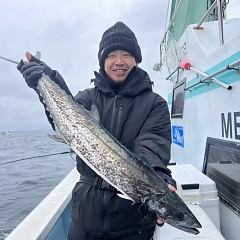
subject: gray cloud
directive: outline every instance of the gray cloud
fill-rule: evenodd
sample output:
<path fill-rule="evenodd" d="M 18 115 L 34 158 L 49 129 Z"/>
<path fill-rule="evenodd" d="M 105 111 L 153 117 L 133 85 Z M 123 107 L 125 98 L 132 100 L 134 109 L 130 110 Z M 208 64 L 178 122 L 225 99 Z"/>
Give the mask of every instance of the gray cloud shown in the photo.
<path fill-rule="evenodd" d="M 148 72 L 153 80 L 158 76 L 152 69 L 153 65 L 159 60 L 159 44 L 163 35 L 167 9 L 167 1 L 163 0 L 121 0 L 120 2 L 115 0 L 90 0 L 86 1 L 72 0 L 67 1 L 63 0 L 10 0 L 0 0 L 0 11 L 1 21 L 0 30 L 1 34 L 0 43 L 0 55 L 18 60 L 24 57 L 25 50 L 35 53 L 38 49 L 42 54 L 42 60 L 54 69 L 56 69 L 62 74 L 73 94 L 90 86 L 90 80 L 93 76 L 93 71 L 98 69 L 98 61 L 97 57 L 98 45 L 103 32 L 117 21 L 123 21 L 135 32 L 142 50 L 143 57 L 143 61 L 140 66 Z M 16 69 L 16 65 L 0 60 L 0 131 L 9 130 L 26 130 L 50 128 L 45 116 L 43 109 L 35 93 L 27 87 L 21 75 Z"/>
<path fill-rule="evenodd" d="M 24 58 L 24 54 L 27 50 L 34 54 L 38 49 L 42 54 L 42 60 L 54 69 L 56 69 L 62 74 L 69 86 L 73 94 L 90 86 L 90 80 L 93 76 L 93 71 L 98 69 L 98 61 L 97 57 L 98 45 L 103 32 L 117 21 L 123 21 L 134 31 L 142 48 L 143 60 L 141 67 L 153 74 L 152 69 L 152 65 L 158 60 L 159 56 L 158 50 L 165 19 L 166 1 L 149 0 L 122 0 L 121 2 L 114 0 L 94 0 L 84 1 L 72 0 L 68 1 L 60 0 L 44 0 L 40 1 L 34 0 L 16 0 L 8 1 L 4 0 L 0 2 L 0 9 L 1 21 L 0 30 L 1 34 L 0 43 L 0 55 L 17 60 Z M 45 116 L 43 109 L 35 93 L 27 87 L 21 75 L 16 69 L 16 65 L 0 60 L 0 131 L 11 130 L 26 130 L 50 128 Z"/>

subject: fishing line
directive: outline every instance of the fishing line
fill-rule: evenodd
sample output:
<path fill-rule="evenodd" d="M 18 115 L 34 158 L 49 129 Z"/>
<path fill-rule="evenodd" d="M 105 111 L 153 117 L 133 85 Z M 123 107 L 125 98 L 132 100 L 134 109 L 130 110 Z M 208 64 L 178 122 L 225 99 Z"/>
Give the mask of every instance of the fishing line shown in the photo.
<path fill-rule="evenodd" d="M 73 160 L 73 157 L 71 155 L 73 152 L 72 150 L 68 151 L 58 153 L 54 153 L 50 154 L 42 155 L 31 157 L 19 159 L 6 162 L 2 163 L 0 163 L 0 167 L 2 165 L 4 165 L 17 162 L 28 160 L 36 158 L 46 157 L 51 156 L 65 154 L 69 154 L 69 152 L 71 157 Z"/>

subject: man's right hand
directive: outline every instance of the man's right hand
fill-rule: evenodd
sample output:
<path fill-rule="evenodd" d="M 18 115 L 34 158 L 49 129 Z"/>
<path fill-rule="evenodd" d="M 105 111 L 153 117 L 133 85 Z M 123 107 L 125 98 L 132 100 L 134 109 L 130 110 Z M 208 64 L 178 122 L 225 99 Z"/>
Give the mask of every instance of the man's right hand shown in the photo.
<path fill-rule="evenodd" d="M 30 54 L 29 52 L 25 52 L 27 53 L 25 54 L 28 61 L 23 61 L 22 59 L 18 65 L 17 64 L 17 69 L 20 71 L 24 78 L 27 84 L 30 88 L 36 89 L 38 80 L 39 80 L 42 75 L 43 72 L 51 78 L 54 78 L 54 73 L 52 69 L 43 62 L 38 59 Z"/>

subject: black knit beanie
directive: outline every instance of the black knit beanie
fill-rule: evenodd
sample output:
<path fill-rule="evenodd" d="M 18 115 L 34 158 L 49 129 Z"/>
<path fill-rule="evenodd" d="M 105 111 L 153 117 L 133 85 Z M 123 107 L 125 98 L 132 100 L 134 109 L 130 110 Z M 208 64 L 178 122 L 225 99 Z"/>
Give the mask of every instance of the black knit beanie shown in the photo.
<path fill-rule="evenodd" d="M 123 50 L 128 52 L 135 57 L 137 63 L 140 63 L 142 60 L 141 50 L 139 46 L 135 35 L 132 30 L 128 27 L 122 22 L 117 22 L 117 23 L 104 32 L 101 41 L 99 45 L 99 50 L 98 54 L 99 64 L 101 69 L 104 69 L 104 64 L 105 60 L 109 53 L 115 50 Z"/>

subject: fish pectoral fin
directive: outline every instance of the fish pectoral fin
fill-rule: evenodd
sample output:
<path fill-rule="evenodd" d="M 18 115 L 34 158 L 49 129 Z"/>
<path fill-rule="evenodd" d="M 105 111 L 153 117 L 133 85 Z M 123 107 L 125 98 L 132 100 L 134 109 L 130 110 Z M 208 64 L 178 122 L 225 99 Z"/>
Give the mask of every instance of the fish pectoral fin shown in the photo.
<path fill-rule="evenodd" d="M 128 200 L 133 201 L 133 199 L 131 199 L 128 195 L 121 193 L 117 193 L 117 195 L 121 198 Z"/>
<path fill-rule="evenodd" d="M 48 134 L 48 137 L 55 141 L 66 144 L 66 142 L 63 137 L 59 134 Z"/>
<path fill-rule="evenodd" d="M 94 104 L 92 104 L 91 109 L 91 111 L 90 111 L 93 118 L 96 118 L 94 119 L 98 122 L 100 122 L 99 112 L 96 105 Z"/>

